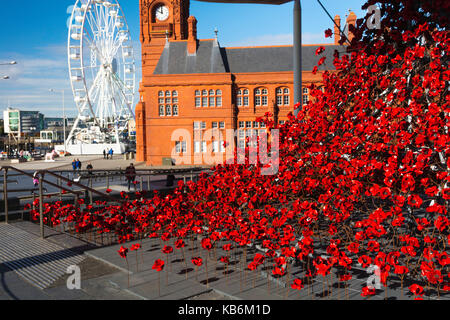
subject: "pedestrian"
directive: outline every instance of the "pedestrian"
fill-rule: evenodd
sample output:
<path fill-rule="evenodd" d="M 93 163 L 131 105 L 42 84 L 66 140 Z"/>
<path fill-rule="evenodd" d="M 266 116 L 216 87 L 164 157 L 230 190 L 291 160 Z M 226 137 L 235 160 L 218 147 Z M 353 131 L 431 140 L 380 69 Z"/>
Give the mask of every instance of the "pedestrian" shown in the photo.
<path fill-rule="evenodd" d="M 136 190 L 136 186 L 135 182 L 136 174 L 136 170 L 132 162 L 130 165 L 130 166 L 127 167 L 125 173 L 126 178 L 128 182 L 128 191 L 130 191 L 131 184 L 134 184 L 135 188 L 135 192 Z"/>
<path fill-rule="evenodd" d="M 36 171 L 33 175 L 33 183 L 36 188 L 39 184 L 38 172 Z"/>
<path fill-rule="evenodd" d="M 75 158 L 74 158 L 72 162 L 72 166 L 74 175 L 75 175 L 77 168 L 77 162 Z"/>
<path fill-rule="evenodd" d="M 92 162 L 89 162 L 86 168 L 88 171 L 89 175 L 92 175 L 93 174 L 92 169 L 93 171 L 93 167 L 91 163 Z"/>
<path fill-rule="evenodd" d="M 113 154 L 114 152 L 112 148 L 109 150 L 109 152 L 110 158 L 113 159 Z"/>
<path fill-rule="evenodd" d="M 80 160 L 77 158 L 76 165 L 78 171 L 80 172 L 82 168 L 82 164 Z"/>
<path fill-rule="evenodd" d="M 106 159 L 107 156 L 106 149 L 104 149 L 103 152 L 104 159 Z"/>

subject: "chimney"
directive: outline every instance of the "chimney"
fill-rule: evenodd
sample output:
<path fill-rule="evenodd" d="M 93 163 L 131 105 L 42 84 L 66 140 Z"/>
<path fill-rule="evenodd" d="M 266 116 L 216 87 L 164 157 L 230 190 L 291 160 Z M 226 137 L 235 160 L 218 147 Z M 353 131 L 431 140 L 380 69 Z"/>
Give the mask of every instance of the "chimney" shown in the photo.
<path fill-rule="evenodd" d="M 341 38 L 340 30 L 341 24 L 341 19 L 339 15 L 336 15 L 334 19 L 335 23 L 334 28 L 334 36 L 335 34 L 334 43 L 335 45 L 339 45 L 339 42 Z"/>
<path fill-rule="evenodd" d="M 347 19 L 348 33 L 348 39 L 350 43 L 354 37 L 354 36 L 353 32 L 349 31 L 351 30 L 350 25 L 353 25 L 353 27 L 356 27 L 356 21 L 357 17 L 353 11 L 350 11 L 350 13 Z"/>
<path fill-rule="evenodd" d="M 190 16 L 187 21 L 188 21 L 188 38 L 187 47 L 188 55 L 196 55 L 197 49 L 197 21 L 195 17 L 194 16 Z"/>

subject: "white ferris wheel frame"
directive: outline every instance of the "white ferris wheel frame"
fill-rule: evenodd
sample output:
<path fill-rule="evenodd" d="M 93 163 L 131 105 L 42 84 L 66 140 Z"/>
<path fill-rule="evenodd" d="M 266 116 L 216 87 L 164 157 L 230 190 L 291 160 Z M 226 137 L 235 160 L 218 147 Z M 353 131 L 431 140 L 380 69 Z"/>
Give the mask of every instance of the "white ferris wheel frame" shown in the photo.
<path fill-rule="evenodd" d="M 134 118 L 133 106 L 135 98 L 136 80 L 136 71 L 133 48 L 129 29 L 122 9 L 117 0 L 76 0 L 71 16 L 68 37 L 68 56 L 69 74 L 73 95 L 78 111 L 78 115 L 65 143 L 71 144 L 72 140 L 100 143 L 114 137 L 116 143 L 120 142 L 120 135 L 127 127 L 128 121 Z M 94 126 L 101 130 L 94 132 L 89 129 Z"/>

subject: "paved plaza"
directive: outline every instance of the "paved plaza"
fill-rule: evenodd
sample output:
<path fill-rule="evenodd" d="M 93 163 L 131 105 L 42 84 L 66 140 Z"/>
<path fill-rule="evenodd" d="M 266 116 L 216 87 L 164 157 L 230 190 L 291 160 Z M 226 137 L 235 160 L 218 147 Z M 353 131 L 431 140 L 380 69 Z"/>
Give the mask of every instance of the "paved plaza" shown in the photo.
<path fill-rule="evenodd" d="M 25 299 L 64 300 L 219 300 L 357 300 L 367 299 L 360 295 L 362 287 L 366 285 L 368 274 L 363 271 L 354 270 L 354 279 L 349 282 L 349 286 L 345 288 L 333 278 L 328 282 L 320 277 L 315 279 L 313 285 L 306 285 L 300 292 L 285 286 L 286 278 L 274 279 L 259 267 L 258 271 L 243 270 L 244 255 L 242 250 L 229 251 L 230 263 L 228 267 L 217 261 L 220 256 L 228 254 L 219 250 L 209 253 L 206 272 L 205 264 L 196 270 L 190 261 L 192 256 L 201 256 L 205 263 L 206 255 L 197 242 L 187 242 L 187 247 L 182 251 L 175 249 L 169 257 L 161 252 L 162 245 L 173 245 L 172 241 L 162 243 L 157 239 L 148 239 L 122 244 L 128 248 L 134 243 L 140 243 L 143 247 L 137 251 L 129 251 L 126 260 L 119 256 L 118 251 L 121 245 L 105 245 L 95 244 L 85 239 L 45 227 L 46 240 L 39 239 L 39 225 L 28 222 L 20 221 L 8 225 L 0 223 L 0 234 L 4 239 L 0 239 L 4 244 L 0 252 L 0 299 L 19 300 Z M 70 275 L 64 271 L 72 264 L 80 267 L 81 289 L 69 290 L 66 283 Z M 406 286 L 401 294 L 400 286 L 393 284 L 388 288 L 387 299 L 392 300 L 401 299 L 412 300 Z M 156 259 L 163 259 L 166 263 L 164 270 L 159 273 L 151 268 Z M 302 274 L 298 268 L 291 266 L 289 278 L 290 284 L 294 278 L 301 278 Z M 385 292 L 382 288 L 370 300 L 385 300 Z M 450 296 L 441 294 L 440 298 L 432 295 L 431 300 L 448 300 Z M 250 253 L 254 250 L 249 247 L 247 263 L 251 262 Z"/>

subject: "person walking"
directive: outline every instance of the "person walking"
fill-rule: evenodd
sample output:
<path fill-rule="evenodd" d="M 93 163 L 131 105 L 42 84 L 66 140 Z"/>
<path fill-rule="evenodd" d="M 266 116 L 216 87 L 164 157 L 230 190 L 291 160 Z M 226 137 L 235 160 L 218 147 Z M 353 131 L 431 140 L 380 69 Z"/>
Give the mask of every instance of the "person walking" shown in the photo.
<path fill-rule="evenodd" d="M 130 166 L 127 167 L 125 173 L 126 178 L 128 182 L 128 191 L 130 191 L 131 184 L 134 184 L 135 190 L 136 192 L 136 186 L 135 182 L 136 174 L 136 170 L 132 162 L 130 165 Z"/>
<path fill-rule="evenodd" d="M 113 154 L 114 152 L 112 147 L 109 151 L 109 154 L 112 161 L 113 158 Z"/>
<path fill-rule="evenodd" d="M 72 162 L 72 166 L 74 175 L 75 175 L 77 168 L 77 162 L 75 158 L 74 158 Z"/>
<path fill-rule="evenodd" d="M 78 172 L 79 171 L 80 172 L 82 168 L 82 164 L 80 160 L 77 158 L 76 164 Z"/>
<path fill-rule="evenodd" d="M 91 175 L 93 174 L 92 169 L 93 171 L 93 167 L 91 163 L 92 162 L 89 162 L 86 168 L 88 170 L 88 174 Z"/>
<path fill-rule="evenodd" d="M 39 173 L 36 171 L 33 175 L 33 183 L 36 188 L 39 184 L 39 176 L 38 178 Z"/>
<path fill-rule="evenodd" d="M 107 158 L 107 153 L 105 148 L 103 151 L 104 160 L 105 159 Z"/>

